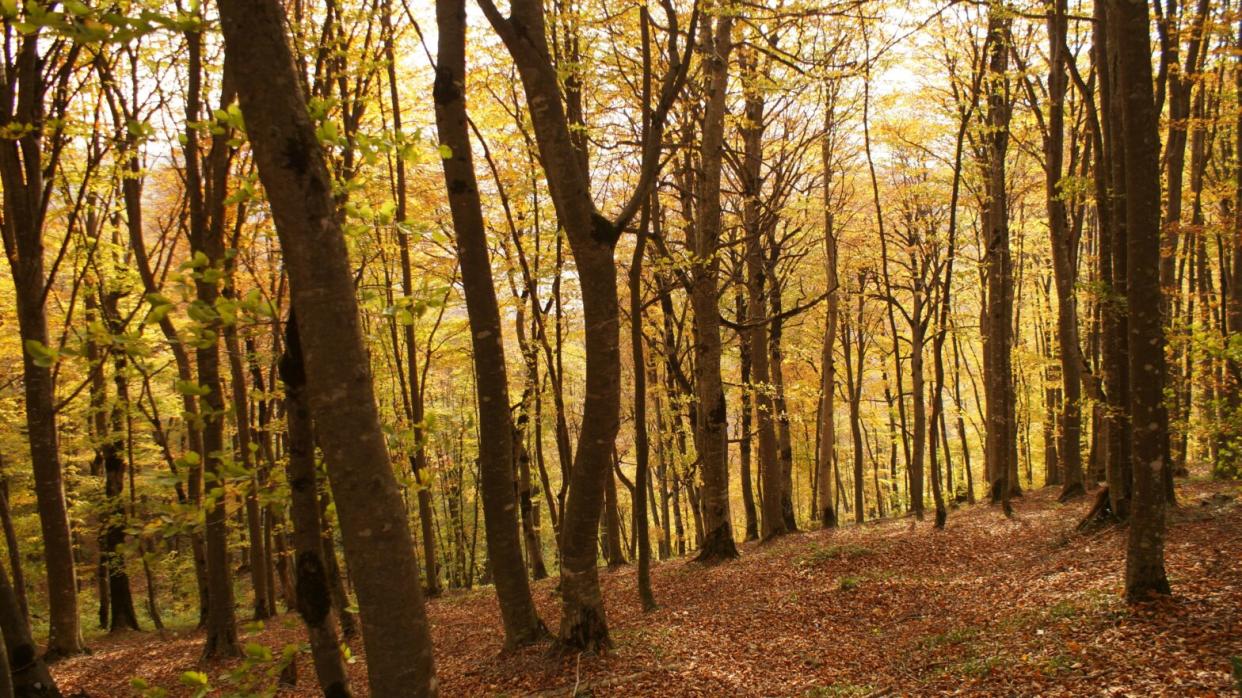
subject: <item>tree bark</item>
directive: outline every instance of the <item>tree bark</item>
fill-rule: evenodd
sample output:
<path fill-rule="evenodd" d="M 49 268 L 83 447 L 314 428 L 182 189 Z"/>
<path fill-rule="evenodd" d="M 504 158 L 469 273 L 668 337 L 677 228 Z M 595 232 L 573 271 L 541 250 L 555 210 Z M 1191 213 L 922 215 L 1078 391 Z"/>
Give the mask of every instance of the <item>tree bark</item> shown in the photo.
<path fill-rule="evenodd" d="M 1150 594 L 1169 594 L 1170 589 L 1164 566 L 1165 499 L 1163 483 L 1167 423 L 1162 420 L 1165 370 L 1163 321 L 1161 311 L 1159 203 L 1160 199 L 1158 118 L 1152 88 L 1147 1 L 1111 0 L 1108 8 L 1117 48 L 1123 129 L 1121 136 L 1125 163 L 1127 255 L 1127 298 L 1129 345 L 1130 411 L 1133 440 L 1132 450 L 1133 496 L 1126 565 L 1126 598 L 1131 602 L 1143 601 Z"/>
<path fill-rule="evenodd" d="M 690 299 L 695 313 L 693 329 L 695 353 L 696 443 L 703 486 L 702 492 L 703 539 L 697 561 L 710 563 L 735 558 L 738 554 L 733 536 L 730 509 L 727 436 L 727 412 L 721 372 L 722 345 L 720 332 L 718 283 L 720 262 L 721 214 L 721 177 L 729 59 L 732 49 L 733 18 L 724 15 L 716 20 L 714 30 L 710 22 L 704 25 L 705 46 L 703 52 L 707 86 L 707 100 L 703 120 L 699 176 L 696 182 L 696 209 L 692 245 L 694 260 L 691 269 Z"/>
<path fill-rule="evenodd" d="M 1000 502 L 1009 514 L 1009 498 L 1018 485 L 1011 477 L 1016 464 L 1012 462 L 1016 441 L 1013 380 L 1011 359 L 1014 297 L 1006 183 L 1006 157 L 1008 148 L 1010 109 L 1006 86 L 1011 22 L 1008 10 L 999 3 L 989 3 L 988 20 L 990 54 L 985 81 L 987 101 L 987 119 L 984 229 L 986 245 L 985 260 L 987 300 L 984 342 L 987 405 L 986 460 L 990 497 L 993 503 Z"/>

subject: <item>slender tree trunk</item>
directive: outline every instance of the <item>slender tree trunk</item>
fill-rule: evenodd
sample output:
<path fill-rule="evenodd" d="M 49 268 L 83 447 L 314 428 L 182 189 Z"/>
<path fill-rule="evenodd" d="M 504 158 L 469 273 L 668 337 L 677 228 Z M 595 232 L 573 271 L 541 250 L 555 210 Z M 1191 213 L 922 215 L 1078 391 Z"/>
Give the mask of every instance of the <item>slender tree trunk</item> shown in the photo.
<path fill-rule="evenodd" d="M 657 608 L 650 580 L 651 552 L 647 511 L 650 473 L 650 448 L 647 421 L 647 380 L 649 368 L 643 349 L 642 319 L 643 315 L 642 270 L 652 208 L 659 191 L 653 191 L 647 204 L 641 211 L 637 237 L 629 271 L 629 288 L 630 336 L 634 377 L 633 407 L 636 474 L 633 500 L 634 514 L 634 534 L 637 544 L 637 585 L 639 598 L 645 612 Z M 649 91 L 649 82 L 643 87 Z"/>
<path fill-rule="evenodd" d="M 295 554 L 296 608 L 307 627 L 317 679 L 325 696 L 351 697 L 352 693 L 332 610 L 333 604 L 324 556 L 314 458 L 314 439 L 306 389 L 306 378 L 295 316 L 291 315 L 286 325 L 285 351 L 280 363 L 281 379 L 285 385 L 288 452 L 286 470 L 290 491 L 290 506 Z"/>
<path fill-rule="evenodd" d="M 139 629 L 129 578 L 121 551 L 125 543 L 128 515 L 124 500 L 125 477 L 127 468 L 125 457 L 125 412 L 129 407 L 128 383 L 125 376 L 127 357 L 122 351 L 114 357 L 114 381 L 117 397 L 112 413 L 107 436 L 100 450 L 105 482 L 104 495 L 107 502 L 105 515 L 107 519 L 102 535 L 103 547 L 101 554 L 106 566 L 110 617 L 109 631 L 113 633 Z M 115 293 L 105 292 L 103 312 L 109 332 L 115 336 L 123 332 Z"/>
<path fill-rule="evenodd" d="M 1062 191 L 1064 135 L 1064 101 L 1067 95 L 1066 54 L 1067 17 L 1066 0 L 1055 0 L 1048 21 L 1050 40 L 1048 91 L 1048 131 L 1045 142 L 1046 176 L 1046 193 L 1054 275 L 1057 297 L 1057 337 L 1060 350 L 1061 398 L 1059 420 L 1059 441 L 1056 446 L 1058 459 L 1057 466 L 1063 484 L 1060 496 L 1062 501 L 1085 494 L 1081 448 L 1082 358 L 1078 328 L 1077 299 L 1077 241 L 1073 239 L 1066 211 L 1065 195 Z"/>
<path fill-rule="evenodd" d="M 739 435 L 738 439 L 742 496 L 746 527 L 744 540 L 748 541 L 757 540 L 759 536 L 759 517 L 755 502 L 754 488 L 752 478 L 752 463 L 753 441 L 752 435 L 753 411 L 752 391 L 748 388 L 751 384 L 752 362 L 749 342 L 746 333 L 739 333 L 738 345 L 741 389 L 740 402 Z M 745 295 L 740 287 L 735 298 L 738 318 L 743 318 L 747 316 Z"/>
<path fill-rule="evenodd" d="M 241 652 L 237 634 L 229 554 L 226 504 L 227 490 L 221 463 L 225 447 L 223 386 L 220 375 L 219 332 L 223 323 L 219 316 L 209 310 L 201 314 L 206 318 L 195 329 L 198 334 L 195 353 L 198 372 L 196 387 L 186 388 L 201 394 L 202 451 L 198 456 L 204 467 L 206 491 L 205 532 L 207 580 L 209 602 L 204 658 L 238 656 Z M 214 273 L 224 262 L 223 207 L 230 155 L 224 128 L 213 137 L 206 158 L 206 178 L 201 168 L 205 161 L 199 145 L 199 130 L 196 124 L 202 113 L 202 31 L 197 29 L 187 33 L 189 70 L 186 105 L 187 126 L 184 145 L 186 186 L 190 212 L 189 233 L 191 251 L 204 261 L 194 269 L 196 302 L 206 309 L 213 309 L 220 293 Z M 221 103 L 226 106 L 232 99 L 227 87 L 222 90 Z"/>
<path fill-rule="evenodd" d="M 511 442 L 514 431 L 508 400 L 508 383 L 499 308 L 492 279 L 486 233 L 472 159 L 465 98 L 466 60 L 466 28 L 464 0 L 438 0 L 436 10 L 439 46 L 434 91 L 437 131 L 445 157 L 441 158 L 447 188 L 471 330 L 479 419 L 479 461 L 488 555 L 505 629 L 507 649 L 516 648 L 542 639 L 547 632 L 534 607 L 524 563 L 516 513 L 514 450 Z"/>
<path fill-rule="evenodd" d="M 768 278 L 768 268 L 764 261 L 763 238 L 760 227 L 758 198 L 761 185 L 763 109 L 763 100 L 757 90 L 748 95 L 746 107 L 745 152 L 743 176 L 746 193 L 743 208 L 748 301 L 745 332 L 750 362 L 751 378 L 747 388 L 752 391 L 755 408 L 755 423 L 758 439 L 758 466 L 761 483 L 761 534 L 763 541 L 788 533 L 782 506 L 783 481 L 775 423 L 776 415 L 772 391 L 770 333 L 767 285 L 775 281 Z"/>
<path fill-rule="evenodd" d="M 1222 286 L 1225 279 L 1229 279 L 1226 306 L 1224 333 L 1229 334 L 1242 333 L 1242 137 L 1234 136 L 1235 166 L 1234 170 L 1235 186 L 1233 194 L 1234 216 L 1232 223 L 1232 271 L 1221 268 Z M 1225 435 L 1223 452 L 1227 454 L 1228 462 L 1217 465 L 1217 474 L 1242 472 L 1242 357 L 1234 355 L 1226 359 L 1225 380 L 1222 391 L 1225 396 L 1225 417 L 1230 425 Z M 1242 134 L 1242 17 L 1239 17 L 1234 40 L 1234 73 L 1238 112 L 1234 130 L 1235 134 Z"/>
<path fill-rule="evenodd" d="M 245 503 L 245 510 L 249 543 L 249 558 L 250 574 L 253 592 L 253 619 L 260 620 L 268 618 L 271 599 L 274 592 L 268 574 L 268 552 L 264 536 L 262 517 L 259 501 L 259 481 L 251 447 L 254 442 L 251 431 L 249 403 L 246 387 L 245 370 L 235 327 L 226 327 L 224 333 L 226 350 L 229 363 L 233 413 L 236 426 L 238 463 L 249 473 Z"/>
<path fill-rule="evenodd" d="M 1103 193 L 1107 206 L 1097 208 L 1107 212 L 1107 221 L 1101 220 L 1100 277 L 1106 289 L 1102 302 L 1103 376 L 1108 403 L 1107 410 L 1105 475 L 1108 484 L 1111 513 L 1116 518 L 1124 521 L 1129 515 L 1132 483 L 1130 452 L 1131 445 L 1127 362 L 1128 344 L 1126 307 L 1126 241 L 1128 221 L 1124 209 L 1127 182 L 1122 141 L 1122 95 L 1119 84 L 1118 51 L 1113 23 L 1115 18 L 1103 3 L 1097 3 L 1095 23 L 1097 62 L 1100 83 L 1103 147 L 1097 169 L 1097 177 L 1103 177 Z"/>
<path fill-rule="evenodd" d="M 0 143 L 0 182 L 3 186 L 3 217 L 0 225 L 6 254 L 13 276 L 19 334 L 23 345 L 22 368 L 27 432 L 46 568 L 49 615 L 48 655 L 53 659 L 85 652 L 79 620 L 73 546 L 58 448 L 54 387 L 45 309 L 46 289 L 50 283 L 44 268 L 44 223 L 47 197 L 51 190 L 44 185 L 45 174 L 53 173 L 58 152 L 45 153 L 44 135 L 45 101 L 53 90 L 44 77 L 60 72 L 69 75 L 73 71 L 45 65 L 39 54 L 41 37 L 37 30 L 24 34 L 11 63 L 7 46 L 4 75 L 0 77 L 0 89 L 8 96 L 0 113 L 0 125 L 21 133 Z M 21 647 L 20 643 L 11 640 L 9 647 Z"/>
<path fill-rule="evenodd" d="M 816 496 L 819 510 L 813 512 L 823 528 L 832 528 L 838 525 L 838 513 L 835 508 L 836 494 L 833 476 L 833 465 L 836 446 L 835 419 L 835 355 L 833 347 L 836 342 L 839 310 L 839 293 L 837 233 L 835 222 L 836 204 L 833 193 L 835 185 L 836 101 L 838 87 L 835 83 L 829 86 L 830 93 L 825 105 L 825 128 L 821 152 L 824 175 L 824 247 L 826 284 L 827 288 L 825 325 L 821 355 L 822 369 L 818 430 L 820 434 L 817 457 Z"/>

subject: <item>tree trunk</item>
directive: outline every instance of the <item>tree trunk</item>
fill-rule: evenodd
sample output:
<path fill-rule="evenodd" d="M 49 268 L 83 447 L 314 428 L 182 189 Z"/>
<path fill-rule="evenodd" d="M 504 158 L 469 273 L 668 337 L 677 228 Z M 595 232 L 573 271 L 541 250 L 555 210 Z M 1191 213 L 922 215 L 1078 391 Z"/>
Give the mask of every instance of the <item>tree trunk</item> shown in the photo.
<path fill-rule="evenodd" d="M 1107 205 L 1097 207 L 1108 216 L 1106 222 L 1101 215 L 1100 277 L 1106 289 L 1101 310 L 1103 343 L 1102 372 L 1108 404 L 1107 409 L 1105 472 L 1113 516 L 1123 520 L 1128 517 L 1132 483 L 1130 452 L 1131 448 L 1127 365 L 1126 270 L 1126 247 L 1127 221 L 1124 209 L 1126 178 L 1122 138 L 1122 113 L 1117 50 L 1113 26 L 1114 16 L 1106 10 L 1104 2 L 1096 5 L 1096 58 L 1100 84 L 1103 146 L 1097 166 L 1097 178 L 1103 177 L 1102 187 Z"/>
<path fill-rule="evenodd" d="M 186 187 L 190 213 L 188 232 L 191 250 L 199 260 L 193 272 L 197 303 L 202 319 L 193 328 L 196 338 L 197 385 L 183 388 L 201 394 L 199 421 L 202 425 L 202 452 L 197 455 L 204 467 L 205 499 L 205 532 L 208 603 L 207 633 L 203 653 L 206 658 L 239 656 L 241 652 L 237 634 L 229 554 L 226 504 L 227 488 L 222 468 L 222 456 L 225 447 L 223 386 L 220 375 L 219 334 L 224 322 L 213 310 L 219 294 L 216 275 L 224 262 L 223 217 L 225 192 L 230 156 L 226 129 L 221 128 L 213 137 L 205 161 L 207 169 L 205 180 L 201 170 L 204 155 L 200 152 L 198 123 L 202 109 L 202 31 L 196 29 L 187 33 L 189 72 L 186 105 L 187 125 L 184 142 Z M 224 88 L 221 97 L 221 106 L 227 106 L 233 96 Z"/>
<path fill-rule="evenodd" d="M 60 698 L 61 694 L 49 671 L 44 657 L 40 656 L 24 613 L 4 566 L 0 563 L 0 634 L 3 638 L 5 666 L 0 666 L 5 677 L 11 677 L 10 694 L 25 698 Z"/>
<path fill-rule="evenodd" d="M 738 344 L 740 377 L 740 403 L 739 434 L 738 438 L 742 497 L 746 526 L 744 541 L 750 541 L 759 539 L 759 518 L 756 506 L 752 474 L 752 457 L 753 447 L 752 426 L 754 413 L 751 386 L 752 361 L 750 350 L 750 344 L 746 332 L 740 332 Z M 735 296 L 737 317 L 746 318 L 746 298 L 740 287 Z M 745 284 L 744 278 L 741 283 Z"/>
<path fill-rule="evenodd" d="M 1006 158 L 1009 136 L 1010 107 L 1006 90 L 1011 20 L 1007 9 L 994 2 L 989 4 L 988 31 L 990 38 L 990 55 L 985 79 L 987 102 L 987 125 L 984 228 L 987 248 L 984 259 L 986 273 L 987 299 L 984 343 L 987 405 L 986 460 L 990 497 L 993 503 L 1000 502 L 1009 514 L 1009 498 L 1018 483 L 1011 481 L 1016 440 L 1013 403 L 1015 398 L 1011 362 L 1014 294 L 1006 183 Z"/>
<path fill-rule="evenodd" d="M 837 86 L 834 82 L 829 88 L 831 92 L 825 104 L 825 129 L 821 151 L 824 174 L 824 245 L 826 285 L 827 290 L 825 327 L 821 354 L 822 372 L 820 395 L 819 446 L 817 456 L 816 496 L 819 510 L 812 513 L 824 528 L 837 527 L 838 515 L 835 506 L 836 495 L 833 476 L 833 464 L 836 445 L 835 420 L 835 354 L 833 349 L 836 339 L 839 312 L 837 232 L 835 222 L 835 203 L 833 195 L 835 181 L 836 105 Z"/>
<path fill-rule="evenodd" d="M 505 648 L 512 649 L 541 640 L 547 632 L 534 607 L 524 563 L 516 513 L 514 452 L 512 446 L 513 425 L 508 400 L 508 383 L 499 308 L 494 289 L 485 228 L 472 159 L 465 98 L 466 62 L 465 58 L 466 30 L 464 0 L 438 0 L 436 12 L 438 29 L 438 62 L 433 93 L 443 166 L 471 330 L 478 403 L 480 484 L 488 552 L 506 636 Z"/>
<path fill-rule="evenodd" d="M 710 22 L 703 26 L 707 44 L 703 49 L 707 86 L 707 100 L 703 120 L 699 177 L 696 182 L 697 206 L 692 244 L 694 259 L 691 270 L 690 300 L 694 310 L 695 424 L 696 443 L 703 486 L 701 492 L 703 539 L 697 561 L 710 563 L 738 557 L 731 524 L 727 437 L 727 413 L 721 371 L 722 344 L 720 331 L 718 286 L 720 261 L 721 215 L 721 177 L 729 59 L 732 49 L 733 17 L 725 16 L 717 19 L 714 30 Z"/>
<path fill-rule="evenodd" d="M 286 263 L 305 361 L 309 397 L 340 519 L 349 567 L 355 576 L 371 690 L 373 696 L 429 696 L 437 693 L 430 635 L 420 586 L 410 583 L 419 573 L 399 487 L 392 471 L 376 405 L 368 357 L 360 329 L 349 258 L 332 195 L 333 187 L 301 92 L 283 26 L 283 11 L 274 0 L 223 0 L 219 3 L 226 50 L 231 60 L 259 174 L 270 203 Z"/>
<path fill-rule="evenodd" d="M 1066 54 L 1066 37 L 1067 33 L 1066 0 L 1055 0 L 1048 22 L 1050 41 L 1048 91 L 1048 132 L 1045 142 L 1046 174 L 1045 188 L 1050 231 L 1054 279 L 1057 296 L 1057 328 L 1062 392 L 1059 419 L 1060 429 L 1057 447 L 1057 466 L 1063 484 L 1060 497 L 1062 501 L 1085 494 L 1081 446 L 1082 358 L 1078 328 L 1076 288 L 1077 284 L 1077 245 L 1071 234 L 1061 182 L 1063 175 L 1064 123 L 1064 101 L 1067 95 Z"/>
<path fill-rule="evenodd" d="M 249 547 L 249 558 L 250 574 L 253 592 L 253 620 L 262 620 L 270 617 L 269 610 L 274 592 L 272 582 L 268 575 L 268 552 L 264 535 L 262 517 L 259 501 L 259 481 L 251 447 L 253 440 L 250 421 L 249 399 L 247 394 L 245 373 L 236 328 L 231 326 L 224 329 L 225 344 L 230 370 L 230 383 L 232 394 L 232 403 L 237 439 L 237 462 L 249 475 L 245 500 L 245 509 Z"/>
<path fill-rule="evenodd" d="M 1126 598 L 1132 602 L 1142 601 L 1151 594 L 1171 593 L 1164 567 L 1165 500 L 1163 488 L 1165 434 L 1160 433 L 1168 425 L 1162 421 L 1165 368 L 1160 276 L 1160 208 L 1158 116 L 1154 102 L 1150 56 L 1148 3 L 1116 0 L 1109 2 L 1110 37 L 1116 41 L 1123 126 L 1121 140 L 1125 164 L 1125 197 L 1130 394 L 1133 443 L 1132 449 L 1133 497 L 1126 566 Z"/>
<path fill-rule="evenodd" d="M 0 222 L 5 251 L 12 271 L 20 337 L 23 347 L 23 382 L 27 432 L 46 568 L 49 615 L 48 655 L 55 658 L 84 652 L 78 612 L 73 546 L 58 448 L 54 386 L 45 307 L 45 287 L 50 283 L 45 274 L 43 229 L 49 188 L 45 187 L 44 176 L 55 172 L 56 150 L 48 154 L 43 146 L 45 99 L 57 91 L 45 83 L 45 76 L 73 74 L 69 67 L 47 66 L 39 55 L 40 33 L 36 30 L 22 36 L 15 60 L 0 77 L 0 88 L 8 97 L 0 114 L 0 127 L 19 130 L 22 135 L 5 139 L 0 146 L 0 182 L 3 186 L 3 218 Z M 28 663 L 13 661 L 17 667 Z"/>
<path fill-rule="evenodd" d="M 285 350 L 280 362 L 280 376 L 285 386 L 288 451 L 286 470 L 290 491 L 290 508 L 295 556 L 296 609 L 307 627 L 317 679 L 325 696 L 351 697 L 352 693 L 332 612 L 333 601 L 325 564 L 315 467 L 313 430 L 306 392 L 306 378 L 295 316 L 291 315 L 286 323 Z"/>
<path fill-rule="evenodd" d="M 635 486 L 632 500 L 634 509 L 634 532 L 637 550 L 637 586 L 640 602 L 645 611 L 653 611 L 657 606 L 651 586 L 650 575 L 651 554 L 648 518 L 648 496 L 650 473 L 650 448 L 647 421 L 647 381 L 649 366 L 643 350 L 642 314 L 642 270 L 652 208 L 659 192 L 653 191 L 647 204 L 642 209 L 637 237 L 629 271 L 629 286 L 630 336 L 634 377 L 633 406 L 635 461 Z M 644 86 L 644 90 L 649 92 L 649 81 Z M 645 121 L 650 114 L 644 113 Z"/>

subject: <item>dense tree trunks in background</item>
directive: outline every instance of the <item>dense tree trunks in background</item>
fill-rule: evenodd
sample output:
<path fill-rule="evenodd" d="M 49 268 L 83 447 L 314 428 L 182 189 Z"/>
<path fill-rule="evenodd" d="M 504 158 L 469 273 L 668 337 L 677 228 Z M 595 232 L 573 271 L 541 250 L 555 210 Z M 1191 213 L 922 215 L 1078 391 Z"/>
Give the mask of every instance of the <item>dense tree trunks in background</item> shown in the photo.
<path fill-rule="evenodd" d="M 241 652 L 237 634 L 228 542 L 226 502 L 227 498 L 222 462 L 225 446 L 225 408 L 220 370 L 219 333 L 223 324 L 217 315 L 197 328 L 199 337 L 195 344 L 198 389 L 202 394 L 196 419 L 201 425 L 202 451 L 198 456 L 204 468 L 205 500 L 205 538 L 208 598 L 207 631 L 203 655 L 208 658 L 238 656 Z M 196 302 L 209 309 L 214 308 L 219 295 L 217 272 L 224 263 L 224 198 L 231 154 L 226 128 L 213 135 L 206 155 L 200 149 L 199 128 L 195 125 L 202 116 L 202 31 L 187 32 L 189 71 L 186 100 L 186 127 L 184 145 L 189 222 L 188 234 L 191 251 L 206 261 L 195 268 L 194 279 Z M 221 105 L 226 108 L 232 98 L 228 88 L 221 88 Z"/>
<path fill-rule="evenodd" d="M 426 457 L 423 377 L 426 367 L 420 371 L 415 330 L 413 323 L 406 323 L 403 328 L 405 344 L 405 373 L 408 383 L 407 418 L 412 426 L 415 444 L 408 460 L 417 486 L 417 502 L 423 558 L 425 588 L 428 596 L 437 596 L 440 591 L 440 585 L 429 477 L 426 472 Z M 383 17 L 385 33 L 384 50 L 393 128 L 399 134 L 402 129 L 402 111 L 393 36 L 391 0 L 385 0 Z M 407 219 L 408 211 L 405 157 L 396 157 L 395 162 L 393 187 L 395 191 L 396 205 L 394 219 L 401 222 Z M 413 294 L 413 276 L 408 235 L 397 233 L 403 294 Z M 399 363 L 402 357 L 394 356 Z"/>
<path fill-rule="evenodd" d="M 1162 22 L 1161 43 L 1168 50 L 1161 55 L 1162 68 L 1167 71 L 1160 78 L 1167 82 L 1168 108 L 1168 131 L 1164 151 L 1158 164 L 1164 166 L 1166 199 L 1161 236 L 1160 278 L 1165 329 L 1172 337 L 1183 331 L 1175 326 L 1182 321 L 1178 312 L 1183 305 L 1181 275 L 1177 269 L 1183 237 L 1200 235 L 1199 231 L 1184 228 L 1183 212 L 1186 153 L 1191 120 L 1192 98 L 1204 45 L 1203 27 L 1209 10 L 1209 0 L 1199 0 L 1189 25 L 1181 26 L 1176 16 L 1179 3 L 1169 2 L 1170 15 Z M 1186 433 L 1189 429 L 1191 382 L 1189 361 L 1192 350 L 1190 336 L 1174 344 L 1173 359 L 1166 364 L 1171 386 L 1175 386 L 1173 399 L 1168 401 L 1164 421 L 1166 469 L 1170 469 L 1168 485 L 1171 489 L 1171 471 L 1185 469 Z M 1181 36 L 1169 33 L 1169 25 L 1187 37 L 1185 59 L 1181 53 Z M 1175 439 L 1169 429 L 1170 420 L 1177 425 L 1180 432 Z M 1183 0 L 1182 15 L 1191 9 L 1189 0 Z M 1187 251 L 1193 250 L 1193 240 L 1185 240 Z"/>
<path fill-rule="evenodd" d="M 598 650 L 611 646 L 596 568 L 597 531 L 605 485 L 620 420 L 619 307 L 614 249 L 619 235 L 640 208 L 658 169 L 664 120 L 685 79 L 688 61 L 682 61 L 677 48 L 675 16 L 669 16 L 668 72 L 664 77 L 650 129 L 643 134 L 641 167 L 637 186 L 614 219 L 607 218 L 595 208 L 584 148 L 577 148 L 562 98 L 557 69 L 550 61 L 543 5 L 539 0 L 513 0 L 508 18 L 489 0 L 481 0 L 480 7 L 509 51 L 520 74 L 541 161 L 560 225 L 564 228 L 577 267 L 585 331 L 586 376 L 579 443 L 568 479 L 569 491 L 562 510 L 561 550 L 562 554 L 561 588 L 563 601 L 559 642 L 569 650 Z M 570 107 L 574 108 L 576 89 L 566 91 Z M 585 129 L 576 129 L 577 138 L 585 139 Z"/>
<path fill-rule="evenodd" d="M 703 25 L 704 44 L 701 49 L 704 63 L 706 92 L 698 177 L 695 184 L 697 206 L 691 243 L 692 252 L 690 300 L 694 311 L 693 335 L 694 339 L 695 441 L 703 487 L 701 493 L 702 541 L 697 559 L 705 563 L 735 558 L 738 554 L 733 536 L 730 509 L 727 434 L 727 412 L 721 372 L 722 347 L 719 310 L 719 294 L 721 226 L 721 180 L 729 59 L 733 45 L 733 16 L 723 16 Z"/>
<path fill-rule="evenodd" d="M 747 295 L 746 324 L 744 331 L 751 378 L 746 387 L 753 396 L 755 429 L 757 436 L 757 464 L 761 487 L 761 537 L 765 540 L 787 533 L 788 529 L 782 506 L 783 479 L 776 428 L 776 414 L 772 386 L 768 285 L 776 282 L 768 274 L 759 215 L 761 181 L 764 102 L 760 90 L 750 90 L 747 95 L 743 136 L 745 150 L 742 171 L 742 182 L 745 194 L 742 213 L 745 242 L 746 285 Z M 746 56 L 751 71 L 755 70 L 751 59 Z"/>
<path fill-rule="evenodd" d="M 345 697 L 352 695 L 335 620 L 332 613 L 333 604 L 321 535 L 313 430 L 305 387 L 306 379 L 295 316 L 291 315 L 286 324 L 285 352 L 280 361 L 280 373 L 285 389 L 288 458 L 286 468 L 289 487 L 295 561 L 296 609 L 307 627 L 317 679 L 325 695 Z"/>
<path fill-rule="evenodd" d="M 304 357 L 311 408 L 328 469 L 350 569 L 356 583 L 372 696 L 434 696 L 437 692 L 429 629 L 419 585 L 409 583 L 419 575 L 401 494 L 390 463 L 376 405 L 367 353 L 361 333 L 348 253 L 336 213 L 331 180 L 304 101 L 284 31 L 284 13 L 275 1 L 223 0 L 219 3 L 226 51 L 231 60 L 259 174 L 270 203 L 286 264 Z"/>
<path fill-rule="evenodd" d="M 1133 439 L 1132 453 L 1133 495 L 1126 568 L 1126 599 L 1139 602 L 1152 593 L 1168 594 L 1170 590 L 1164 567 L 1165 497 L 1163 486 L 1167 421 L 1162 420 L 1165 366 L 1160 274 L 1160 207 L 1158 116 L 1154 103 L 1149 43 L 1148 3 L 1129 0 L 1110 0 L 1108 7 L 1111 37 L 1115 40 L 1119 70 L 1118 80 L 1123 126 L 1120 141 L 1125 162 L 1127 252 L 1127 300 L 1129 343 L 1130 411 Z"/>
<path fill-rule="evenodd" d="M 3 213 L 0 231 L 13 277 L 18 327 L 23 349 L 23 381 L 27 432 L 46 568 L 49 615 L 48 654 L 55 658 L 84 652 L 78 613 L 73 550 L 58 442 L 55 408 L 55 388 L 50 363 L 36 360 L 35 351 L 45 351 L 49 341 L 44 304 L 49 283 L 44 266 L 44 225 L 50 188 L 45 186 L 45 176 L 55 174 L 61 143 L 44 143 L 44 119 L 61 117 L 64 104 L 52 104 L 54 113 L 48 116 L 45 101 L 55 95 L 61 100 L 63 85 L 46 84 L 47 79 L 66 80 L 72 72 L 48 61 L 63 61 L 66 67 L 76 62 L 79 46 L 47 56 L 39 56 L 42 39 L 37 28 L 5 48 L 0 90 L 6 97 L 0 110 L 0 126 L 18 131 L 21 135 L 0 141 L 0 183 L 3 187 Z M 58 140 L 64 136 L 59 129 L 48 129 Z"/>
<path fill-rule="evenodd" d="M 436 10 L 438 33 L 438 61 L 433 92 L 438 137 L 445 156 L 441 158 L 456 240 L 471 332 L 479 418 L 479 462 L 488 556 L 505 630 L 506 648 L 516 648 L 542 639 L 547 632 L 534 607 L 522 552 L 514 484 L 517 473 L 512 444 L 514 429 L 508 401 L 508 382 L 499 309 L 492 278 L 486 232 L 472 159 L 465 98 L 466 62 L 466 16 L 464 0 L 438 0 Z M 611 489 L 615 502 L 615 481 Z"/>

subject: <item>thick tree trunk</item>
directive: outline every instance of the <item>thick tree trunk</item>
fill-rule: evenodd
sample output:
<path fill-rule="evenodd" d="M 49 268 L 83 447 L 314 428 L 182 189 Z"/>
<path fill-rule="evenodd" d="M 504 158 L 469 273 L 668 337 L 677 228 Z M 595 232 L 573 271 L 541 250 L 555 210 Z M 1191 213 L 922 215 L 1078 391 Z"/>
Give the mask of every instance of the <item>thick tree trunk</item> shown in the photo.
<path fill-rule="evenodd" d="M 222 0 L 219 4 L 227 54 L 231 61 L 256 163 L 270 203 L 286 264 L 305 362 L 310 403 L 333 490 L 350 570 L 355 576 L 372 695 L 383 697 L 436 695 L 437 691 L 429 629 L 419 585 L 410 583 L 419 573 L 400 490 L 392 470 L 376 404 L 368 357 L 360 329 L 351 266 L 332 195 L 333 188 L 299 84 L 286 37 L 282 8 L 273 0 Z"/>
<path fill-rule="evenodd" d="M 704 36 L 709 37 L 704 52 L 707 87 L 707 100 L 703 121 L 699 177 L 696 182 L 697 207 L 692 242 L 694 261 L 691 270 L 690 300 L 694 310 L 695 392 L 696 403 L 695 435 L 703 486 L 701 508 L 703 539 L 697 560 L 710 563 L 738 557 L 732 529 L 729 490 L 727 434 L 727 413 L 721 371 L 722 346 L 720 329 L 718 283 L 719 279 L 721 226 L 721 177 L 729 59 L 732 49 L 732 16 L 718 18 L 713 31 L 710 23 L 704 25 Z"/>
<path fill-rule="evenodd" d="M 1011 20 L 1008 10 L 997 3 L 990 3 L 988 18 L 990 54 L 985 78 L 988 132 L 986 140 L 986 161 L 984 227 L 986 246 L 985 260 L 987 300 L 984 342 L 987 405 L 986 462 L 990 497 L 993 502 L 1000 502 L 1008 513 L 1010 496 L 1018 484 L 1011 478 L 1015 465 L 1012 460 L 1016 442 L 1016 431 L 1011 353 L 1012 349 L 1014 287 L 1010 243 L 1006 181 L 1006 159 L 1009 136 L 1010 106 L 1006 90 Z"/>
<path fill-rule="evenodd" d="M 1121 139 L 1126 175 L 1127 297 L 1129 344 L 1130 408 L 1133 440 L 1132 453 L 1133 495 L 1126 568 L 1126 597 L 1130 602 L 1143 601 L 1149 594 L 1171 593 L 1164 567 L 1165 501 L 1163 482 L 1167 422 L 1162 422 L 1165 360 L 1161 306 L 1159 204 L 1160 199 L 1158 119 L 1152 89 L 1147 2 L 1112 0 L 1109 4 L 1110 32 L 1116 43 L 1123 129 Z"/>

